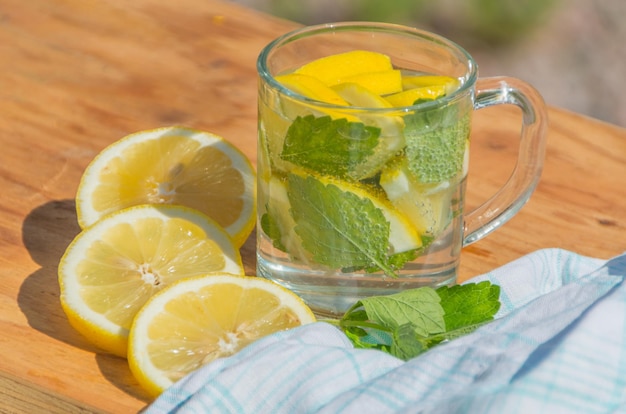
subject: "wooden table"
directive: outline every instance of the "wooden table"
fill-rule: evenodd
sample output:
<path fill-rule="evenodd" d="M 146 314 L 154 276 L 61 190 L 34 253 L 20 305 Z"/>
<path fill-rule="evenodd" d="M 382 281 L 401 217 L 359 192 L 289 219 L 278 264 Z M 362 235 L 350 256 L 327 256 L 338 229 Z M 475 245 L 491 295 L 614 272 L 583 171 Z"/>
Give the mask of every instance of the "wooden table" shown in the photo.
<path fill-rule="evenodd" d="M 256 149 L 256 57 L 264 44 L 296 25 L 218 0 L 179 0 L 170 2 L 154 0 L 113 1 L 95 0 L 7 0 L 0 7 L 0 332 L 0 412 L 99 412 L 125 413 L 138 411 L 150 401 L 132 377 L 125 360 L 98 352 L 70 327 L 59 304 L 57 264 L 67 245 L 78 232 L 73 198 L 83 169 L 101 149 L 131 132 L 179 123 L 210 131 L 233 141 L 254 161 Z M 557 247 L 604 259 L 626 251 L 626 130 L 551 107 L 545 170 L 535 194 L 521 212 L 501 229 L 463 250 L 461 280 L 490 270 L 538 249 Z M 470 209 L 504 183 L 514 164 L 520 120 L 517 111 L 502 107 L 478 112 L 475 117 L 468 199 Z M 249 275 L 254 272 L 254 239 L 248 240 L 242 252 Z"/>

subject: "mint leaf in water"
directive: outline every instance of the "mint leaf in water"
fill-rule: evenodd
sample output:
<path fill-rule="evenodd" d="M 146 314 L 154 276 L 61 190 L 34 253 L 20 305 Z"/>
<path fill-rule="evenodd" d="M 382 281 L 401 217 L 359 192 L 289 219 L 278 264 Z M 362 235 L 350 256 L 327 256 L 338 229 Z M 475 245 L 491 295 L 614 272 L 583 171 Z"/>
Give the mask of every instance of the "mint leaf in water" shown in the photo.
<path fill-rule="evenodd" d="M 466 144 L 470 131 L 470 111 L 462 111 L 458 103 L 447 107 L 437 107 L 430 110 L 416 112 L 404 117 L 405 125 L 406 155 L 409 160 L 408 164 L 411 171 L 422 183 L 435 183 L 451 179 L 462 171 Z"/>
<path fill-rule="evenodd" d="M 450 287 L 442 287 L 436 290 L 426 287 L 408 290 L 393 295 L 372 297 L 361 300 L 351 307 L 339 321 L 328 321 L 339 326 L 351 340 L 356 348 L 376 348 L 405 360 L 415 357 L 442 342 L 470 333 L 482 325 L 492 320 L 499 308 L 500 287 L 486 281 L 477 284 L 471 283 Z"/>
<path fill-rule="evenodd" d="M 374 154 L 374 149 L 378 144 L 380 129 L 357 122 L 350 122 L 345 118 L 333 120 L 330 116 L 316 117 L 310 115 L 303 117 L 297 117 L 288 129 L 281 154 L 281 158 L 294 164 L 317 172 L 342 178 L 348 177 L 359 166 Z"/>
<path fill-rule="evenodd" d="M 272 240 L 273 246 L 278 249 L 282 251 L 286 251 L 286 247 L 282 244 L 281 239 L 282 235 L 278 224 L 270 214 L 266 213 L 262 215 L 260 222 L 262 231 Z"/>
<path fill-rule="evenodd" d="M 395 271 L 403 268 L 405 264 L 416 259 L 423 250 L 424 246 L 420 248 L 416 249 L 394 254 L 388 257 L 388 261 L 390 268 Z M 381 269 L 374 266 L 365 268 L 365 271 L 369 273 L 374 273 L 380 271 Z M 362 270 L 360 269 L 347 269 L 349 271 Z"/>
<path fill-rule="evenodd" d="M 416 259 L 419 255 L 419 253 L 423 251 L 424 247 L 423 246 L 419 248 L 407 251 L 390 255 L 387 261 L 388 267 L 394 272 L 403 268 L 405 264 Z M 359 267 L 343 267 L 341 270 L 342 272 L 347 273 L 363 270 L 368 273 L 375 273 L 381 271 L 379 267 L 370 265 L 366 267 L 361 266 Z"/>
<path fill-rule="evenodd" d="M 288 177 L 288 194 L 291 207 L 291 213 L 296 225 L 294 230 L 301 237 L 304 248 L 312 254 L 315 262 L 334 269 L 343 268 L 362 268 L 374 266 L 379 268 L 389 275 L 394 275 L 393 270 L 390 266 L 388 256 L 390 227 L 383 214 L 368 198 L 363 198 L 352 192 L 343 190 L 333 184 L 326 184 L 311 176 L 304 177 L 291 173 Z"/>

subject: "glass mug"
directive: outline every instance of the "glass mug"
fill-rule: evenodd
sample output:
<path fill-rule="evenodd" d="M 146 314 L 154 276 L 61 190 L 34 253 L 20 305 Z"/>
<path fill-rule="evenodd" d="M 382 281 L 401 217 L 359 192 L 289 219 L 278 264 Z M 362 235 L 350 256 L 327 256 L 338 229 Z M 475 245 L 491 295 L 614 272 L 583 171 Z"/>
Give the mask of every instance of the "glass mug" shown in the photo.
<path fill-rule="evenodd" d="M 293 31 L 271 42 L 260 53 L 257 64 L 259 78 L 257 265 L 257 275 L 273 280 L 298 294 L 320 316 L 338 317 L 359 299 L 425 286 L 435 287 L 456 283 L 461 248 L 482 238 L 516 214 L 533 193 L 541 174 L 545 145 L 546 110 L 541 96 L 529 85 L 517 79 L 500 77 L 478 79 L 476 63 L 466 51 L 445 38 L 413 28 L 383 23 L 357 22 L 310 26 Z M 403 81 L 427 74 L 454 80 L 456 87 L 437 99 L 419 99 L 407 106 L 381 107 L 357 95 L 356 104 L 329 103 L 300 94 L 276 79 L 320 58 L 356 50 L 378 52 L 389 57 L 394 69 L 400 69 Z M 522 110 L 522 125 L 517 164 L 509 179 L 497 193 L 473 211 L 464 212 L 464 196 L 468 167 L 471 117 L 472 111 L 497 104 L 514 104 Z"/>

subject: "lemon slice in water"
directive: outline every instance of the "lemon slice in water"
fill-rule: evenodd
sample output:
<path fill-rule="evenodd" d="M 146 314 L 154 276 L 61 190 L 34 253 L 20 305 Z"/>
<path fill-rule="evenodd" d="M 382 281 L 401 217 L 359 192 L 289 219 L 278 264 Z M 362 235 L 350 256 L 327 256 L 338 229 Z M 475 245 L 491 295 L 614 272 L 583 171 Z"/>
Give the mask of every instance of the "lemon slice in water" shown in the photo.
<path fill-rule="evenodd" d="M 340 83 L 345 82 L 348 77 L 369 73 L 384 72 L 393 69 L 390 58 L 386 55 L 375 52 L 363 50 L 354 50 L 348 52 L 329 55 L 310 62 L 304 65 L 295 71 L 296 73 L 315 77 L 319 79 L 327 85 L 331 86 Z"/>

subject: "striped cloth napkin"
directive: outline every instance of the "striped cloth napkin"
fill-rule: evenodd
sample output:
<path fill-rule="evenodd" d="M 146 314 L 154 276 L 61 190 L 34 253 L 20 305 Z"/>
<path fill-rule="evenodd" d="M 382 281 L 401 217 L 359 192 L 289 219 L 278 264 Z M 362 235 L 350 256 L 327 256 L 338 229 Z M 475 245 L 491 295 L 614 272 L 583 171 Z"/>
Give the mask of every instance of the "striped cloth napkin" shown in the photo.
<path fill-rule="evenodd" d="M 471 281 L 488 280 L 501 286 L 501 308 L 495 321 L 468 335 L 438 346 L 407 362 L 375 350 L 354 349 L 346 337 L 333 326 L 320 322 L 272 335 L 254 343 L 234 356 L 216 361 L 192 373 L 167 390 L 145 410 L 145 414 L 164 413 L 536 413 L 603 413 L 626 412 L 626 287 L 622 282 L 626 274 L 626 253 L 608 261 L 584 257 L 559 249 L 540 250 Z"/>

